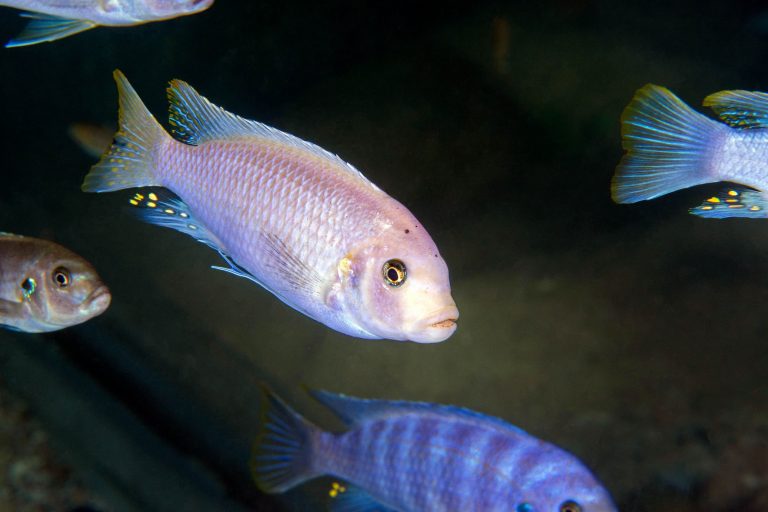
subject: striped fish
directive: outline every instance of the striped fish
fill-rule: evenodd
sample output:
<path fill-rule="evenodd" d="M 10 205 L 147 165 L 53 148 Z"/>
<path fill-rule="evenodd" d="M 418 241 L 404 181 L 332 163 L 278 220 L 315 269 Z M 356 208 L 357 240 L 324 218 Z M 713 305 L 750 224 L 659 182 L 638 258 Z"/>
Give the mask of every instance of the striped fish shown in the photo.
<path fill-rule="evenodd" d="M 270 493 L 281 493 L 312 478 L 327 475 L 340 479 L 329 490 L 330 508 L 335 511 L 472 512 L 617 512 L 611 497 L 586 467 L 574 456 L 501 420 L 462 408 L 417 402 L 360 399 L 317 390 L 312 394 L 348 425 L 348 430 L 339 434 L 325 432 L 307 421 L 271 392 L 265 391 L 264 427 L 255 445 L 252 467 L 254 477 L 261 490 Z"/>
<path fill-rule="evenodd" d="M 260 123 L 242 119 L 208 102 L 186 83 L 174 79 L 169 86 L 170 120 L 176 140 L 168 134 L 152 116 L 122 73 L 114 72 L 120 97 L 120 126 L 113 145 L 85 178 L 83 191 L 102 192 L 134 187 L 159 186 L 171 190 L 177 198 L 164 198 L 162 192 L 137 193 L 130 203 L 144 208 L 147 220 L 188 234 L 219 252 L 229 265 L 217 268 L 257 283 L 300 312 L 342 333 L 361 338 L 440 342 L 455 332 L 458 311 L 451 295 L 447 267 L 428 233 L 410 212 L 339 157 L 315 145 Z"/>

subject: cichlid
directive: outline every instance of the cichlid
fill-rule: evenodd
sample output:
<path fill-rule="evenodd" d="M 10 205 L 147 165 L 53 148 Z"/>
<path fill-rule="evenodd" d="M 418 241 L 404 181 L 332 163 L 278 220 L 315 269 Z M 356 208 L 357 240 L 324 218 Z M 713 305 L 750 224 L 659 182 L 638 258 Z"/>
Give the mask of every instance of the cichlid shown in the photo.
<path fill-rule="evenodd" d="M 576 457 L 501 420 L 462 408 L 417 402 L 360 399 L 322 391 L 312 392 L 313 396 L 335 413 L 349 427 L 344 433 L 336 434 L 321 430 L 295 412 L 277 396 L 267 390 L 262 431 L 255 444 L 251 470 L 259 487 L 267 493 L 281 493 L 310 479 L 325 475 L 341 479 L 348 484 L 335 482 L 330 490 L 331 511 L 457 512 L 617 512 L 611 497 L 591 473 Z"/>
<path fill-rule="evenodd" d="M 766 93 L 735 90 L 717 92 L 705 98 L 703 104 L 712 108 L 723 122 L 718 122 L 693 110 L 664 87 L 648 84 L 639 90 L 622 114 L 622 140 L 626 153 L 616 170 L 612 186 L 612 196 L 617 203 L 630 203 L 650 199 L 681 189 L 697 185 L 724 181 L 737 183 L 751 188 L 731 187 L 689 211 L 701 217 L 714 218 L 739 217 L 768 218 L 768 97 Z"/>
<path fill-rule="evenodd" d="M 214 0 L 0 0 L 0 5 L 29 11 L 21 15 L 32 19 L 20 35 L 6 44 L 6 47 L 24 46 L 57 40 L 99 26 L 129 26 L 169 19 L 200 12 L 211 6 Z"/>
<path fill-rule="evenodd" d="M 171 190 L 179 199 L 163 199 L 155 192 L 136 194 L 130 203 L 145 208 L 147 220 L 185 233 L 217 250 L 230 266 L 216 268 L 254 281 L 300 312 L 342 333 L 362 338 L 440 342 L 455 332 L 458 311 L 451 295 L 447 266 L 426 230 L 404 206 L 379 189 L 349 163 L 315 145 L 265 125 L 238 117 L 210 103 L 183 81 L 173 80 L 169 86 L 170 120 L 176 141 L 156 122 L 122 73 L 115 71 L 120 103 L 119 127 L 114 144 L 85 178 L 82 189 L 89 192 L 106 192 L 132 187 L 160 186 Z"/>
<path fill-rule="evenodd" d="M 45 332 L 54 331 L 84 322 L 104 312 L 110 304 L 111 294 L 92 266 L 77 254 L 55 243 L 45 240 L 0 232 L 0 326 L 24 332 Z"/>

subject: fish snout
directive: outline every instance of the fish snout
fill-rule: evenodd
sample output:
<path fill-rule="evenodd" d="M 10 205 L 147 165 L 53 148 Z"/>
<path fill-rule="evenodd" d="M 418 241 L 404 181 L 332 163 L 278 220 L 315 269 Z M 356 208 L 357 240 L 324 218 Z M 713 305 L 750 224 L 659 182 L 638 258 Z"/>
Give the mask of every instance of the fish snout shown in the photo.
<path fill-rule="evenodd" d="M 428 315 L 416 324 L 409 336 L 409 340 L 420 343 L 435 343 L 443 341 L 452 335 L 456 331 L 459 314 L 456 304 L 452 304 Z"/>
<path fill-rule="evenodd" d="M 111 302 L 111 294 L 109 290 L 106 286 L 100 286 L 88 296 L 81 306 L 81 310 L 95 316 L 101 313 L 107 309 Z"/>

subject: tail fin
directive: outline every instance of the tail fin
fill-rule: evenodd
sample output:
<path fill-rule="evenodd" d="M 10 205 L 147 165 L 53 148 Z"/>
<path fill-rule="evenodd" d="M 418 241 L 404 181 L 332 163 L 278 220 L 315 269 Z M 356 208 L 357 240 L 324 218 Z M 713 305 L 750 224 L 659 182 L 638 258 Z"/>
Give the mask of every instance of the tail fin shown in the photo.
<path fill-rule="evenodd" d="M 266 493 L 281 493 L 303 482 L 320 475 L 313 471 L 311 462 L 312 454 L 312 433 L 318 429 L 293 410 L 275 394 L 265 387 L 264 398 L 262 430 L 255 443 L 251 466 L 252 474 L 259 488 Z"/>
<path fill-rule="evenodd" d="M 119 92 L 119 129 L 110 148 L 92 168 L 85 178 L 81 188 L 86 192 L 105 192 L 135 187 L 152 186 L 161 186 L 160 180 L 153 175 L 155 167 L 154 150 L 158 143 L 166 137 L 170 137 L 147 109 L 135 91 L 121 71 L 116 70 L 113 74 Z"/>
<path fill-rule="evenodd" d="M 612 198 L 619 203 L 632 203 L 657 197 L 681 189 L 701 184 L 720 181 L 709 165 L 713 139 L 727 127 L 693 110 L 665 88 L 648 83 L 637 92 L 622 114 L 622 137 L 623 147 L 627 152 L 617 167 L 612 183 Z"/>

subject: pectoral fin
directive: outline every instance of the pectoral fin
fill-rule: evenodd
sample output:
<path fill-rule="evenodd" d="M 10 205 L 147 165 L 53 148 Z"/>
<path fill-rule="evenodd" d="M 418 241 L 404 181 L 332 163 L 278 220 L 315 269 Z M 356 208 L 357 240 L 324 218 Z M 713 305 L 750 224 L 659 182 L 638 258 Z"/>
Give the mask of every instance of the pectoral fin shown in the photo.
<path fill-rule="evenodd" d="M 49 42 L 82 32 L 97 26 L 95 23 L 85 20 L 76 20 L 36 13 L 23 13 L 21 16 L 32 19 L 20 34 L 5 45 L 8 48 L 32 45 L 44 42 Z"/>

